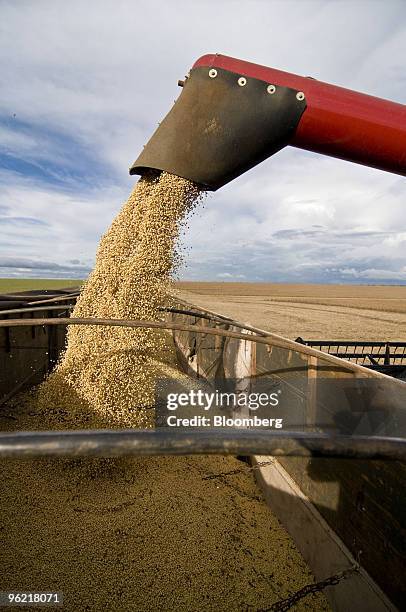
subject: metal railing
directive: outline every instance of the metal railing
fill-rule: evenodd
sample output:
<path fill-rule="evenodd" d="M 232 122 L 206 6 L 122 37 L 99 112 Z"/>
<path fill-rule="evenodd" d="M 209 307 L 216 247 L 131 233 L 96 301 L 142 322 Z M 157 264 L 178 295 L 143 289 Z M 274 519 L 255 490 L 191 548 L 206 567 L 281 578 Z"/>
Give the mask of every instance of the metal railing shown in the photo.
<path fill-rule="evenodd" d="M 124 430 L 90 430 L 4 433 L 0 435 L 0 456 L 73 456 L 114 456 L 140 454 L 200 454 L 213 453 L 222 454 L 320 456 L 351 458 L 386 459 L 400 460 L 406 458 L 406 439 L 381 436 L 357 436 L 331 435 L 315 431 L 302 433 L 286 431 L 278 432 L 259 430 L 200 430 L 191 432 L 160 430 Z M 356 364 L 322 352 L 316 349 L 265 331 L 237 324 L 241 328 L 249 330 L 250 334 L 207 326 L 161 321 L 143 321 L 93 318 L 67 318 L 0 319 L 0 327 L 76 325 L 118 326 L 132 328 L 145 328 L 196 333 L 200 335 L 229 338 L 294 351 L 311 359 L 315 358 L 341 371 L 375 379 L 390 380 L 393 386 L 405 392 L 405 384 Z M 236 325 L 234 321 L 214 314 L 211 320 L 215 323 Z M 182 314 L 205 320 L 201 312 L 187 311 Z"/>

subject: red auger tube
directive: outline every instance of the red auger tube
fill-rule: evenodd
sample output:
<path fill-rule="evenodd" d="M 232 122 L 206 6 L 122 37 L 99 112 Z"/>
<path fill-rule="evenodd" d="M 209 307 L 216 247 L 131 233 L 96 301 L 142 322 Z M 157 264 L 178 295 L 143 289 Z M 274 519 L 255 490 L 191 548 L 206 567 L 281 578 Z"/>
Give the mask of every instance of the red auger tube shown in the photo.
<path fill-rule="evenodd" d="M 248 78 L 255 78 L 277 86 L 289 87 L 304 93 L 307 106 L 302 116 L 290 145 L 304 149 L 406 176 L 406 105 L 400 104 L 325 83 L 309 77 L 302 77 L 297 75 L 218 54 L 208 54 L 198 59 L 193 67 L 220 68 Z"/>

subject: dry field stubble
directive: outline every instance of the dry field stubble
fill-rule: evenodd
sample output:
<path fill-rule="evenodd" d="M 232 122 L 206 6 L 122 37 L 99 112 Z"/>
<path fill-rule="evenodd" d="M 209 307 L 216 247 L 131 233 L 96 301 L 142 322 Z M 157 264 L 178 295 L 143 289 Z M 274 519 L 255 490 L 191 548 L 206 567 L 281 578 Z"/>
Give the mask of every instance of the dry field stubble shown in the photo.
<path fill-rule="evenodd" d="M 179 296 L 192 303 L 293 339 L 299 336 L 310 339 L 369 340 L 406 340 L 406 286 L 313 285 L 309 284 L 229 283 L 180 282 L 176 286 Z"/>

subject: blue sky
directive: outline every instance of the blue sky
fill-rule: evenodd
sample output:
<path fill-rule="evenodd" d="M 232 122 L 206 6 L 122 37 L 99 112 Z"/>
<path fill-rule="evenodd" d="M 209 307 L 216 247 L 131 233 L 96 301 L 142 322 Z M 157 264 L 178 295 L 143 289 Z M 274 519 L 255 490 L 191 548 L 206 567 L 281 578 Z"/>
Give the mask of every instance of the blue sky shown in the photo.
<path fill-rule="evenodd" d="M 2 238 L 0 245 L 0 276 L 84 278 L 93 265 L 97 243 L 135 184 L 127 169 L 180 92 L 176 84 L 200 55 L 215 51 L 406 103 L 406 2 L 392 0 L 246 1 L 124 1 L 0 0 L 0 223 Z M 406 251 L 405 178 L 288 148 L 210 196 L 204 206 L 191 219 L 183 241 L 187 263 L 180 276 L 187 279 L 406 284 Z"/>

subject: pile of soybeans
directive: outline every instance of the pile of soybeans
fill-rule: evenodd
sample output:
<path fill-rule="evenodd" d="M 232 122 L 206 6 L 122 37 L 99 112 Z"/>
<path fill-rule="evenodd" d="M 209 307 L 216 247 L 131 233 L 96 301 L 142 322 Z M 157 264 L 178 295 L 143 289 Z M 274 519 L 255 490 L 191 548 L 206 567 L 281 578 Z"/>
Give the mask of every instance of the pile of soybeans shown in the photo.
<path fill-rule="evenodd" d="M 167 303 L 170 278 L 181 262 L 181 254 L 177 246 L 177 241 L 184 219 L 201 198 L 202 193 L 194 183 L 167 173 L 147 175 L 140 179 L 131 195 L 100 242 L 97 253 L 95 268 L 86 282 L 72 314 L 73 317 L 86 317 L 162 321 L 162 312 L 158 309 Z M 84 326 L 70 326 L 67 337 L 67 349 L 51 375 L 40 388 L 38 396 L 39 405 L 46 409 L 60 407 L 79 412 L 89 411 L 113 425 L 145 428 L 153 426 L 153 412 L 147 408 L 153 406 L 155 383 L 158 377 L 172 376 L 168 354 L 168 335 L 161 331 L 144 328 Z"/>
<path fill-rule="evenodd" d="M 234 457 L 136 457 L 117 459 L 10 459 L 0 463 L 0 504 L 2 543 L 0 550 L 0 590 L 63 592 L 65 611 L 122 611 L 159 612 L 166 609 L 182 612 L 224 610 L 232 612 L 269 609 L 270 605 L 312 581 L 313 577 L 287 533 L 270 512 L 249 471 L 240 471 L 241 463 Z M 54 371 L 38 390 L 39 410 L 34 410 L 28 398 L 17 398 L 9 426 L 13 430 L 61 429 L 94 424 L 94 415 L 110 425 L 150 427 L 155 383 L 157 376 L 182 376 L 176 369 L 169 335 L 155 330 L 83 325 L 69 327 L 67 349 Z M 74 317 L 157 320 L 163 317 L 159 309 L 167 303 L 170 277 L 180 262 L 177 240 L 183 220 L 201 198 L 198 188 L 192 183 L 165 173 L 142 178 L 99 245 L 95 268 L 86 283 L 73 312 Z M 323 594 L 314 594 L 294 606 L 299 612 L 330 610 Z M 206 478 L 223 471 L 225 477 Z"/>

